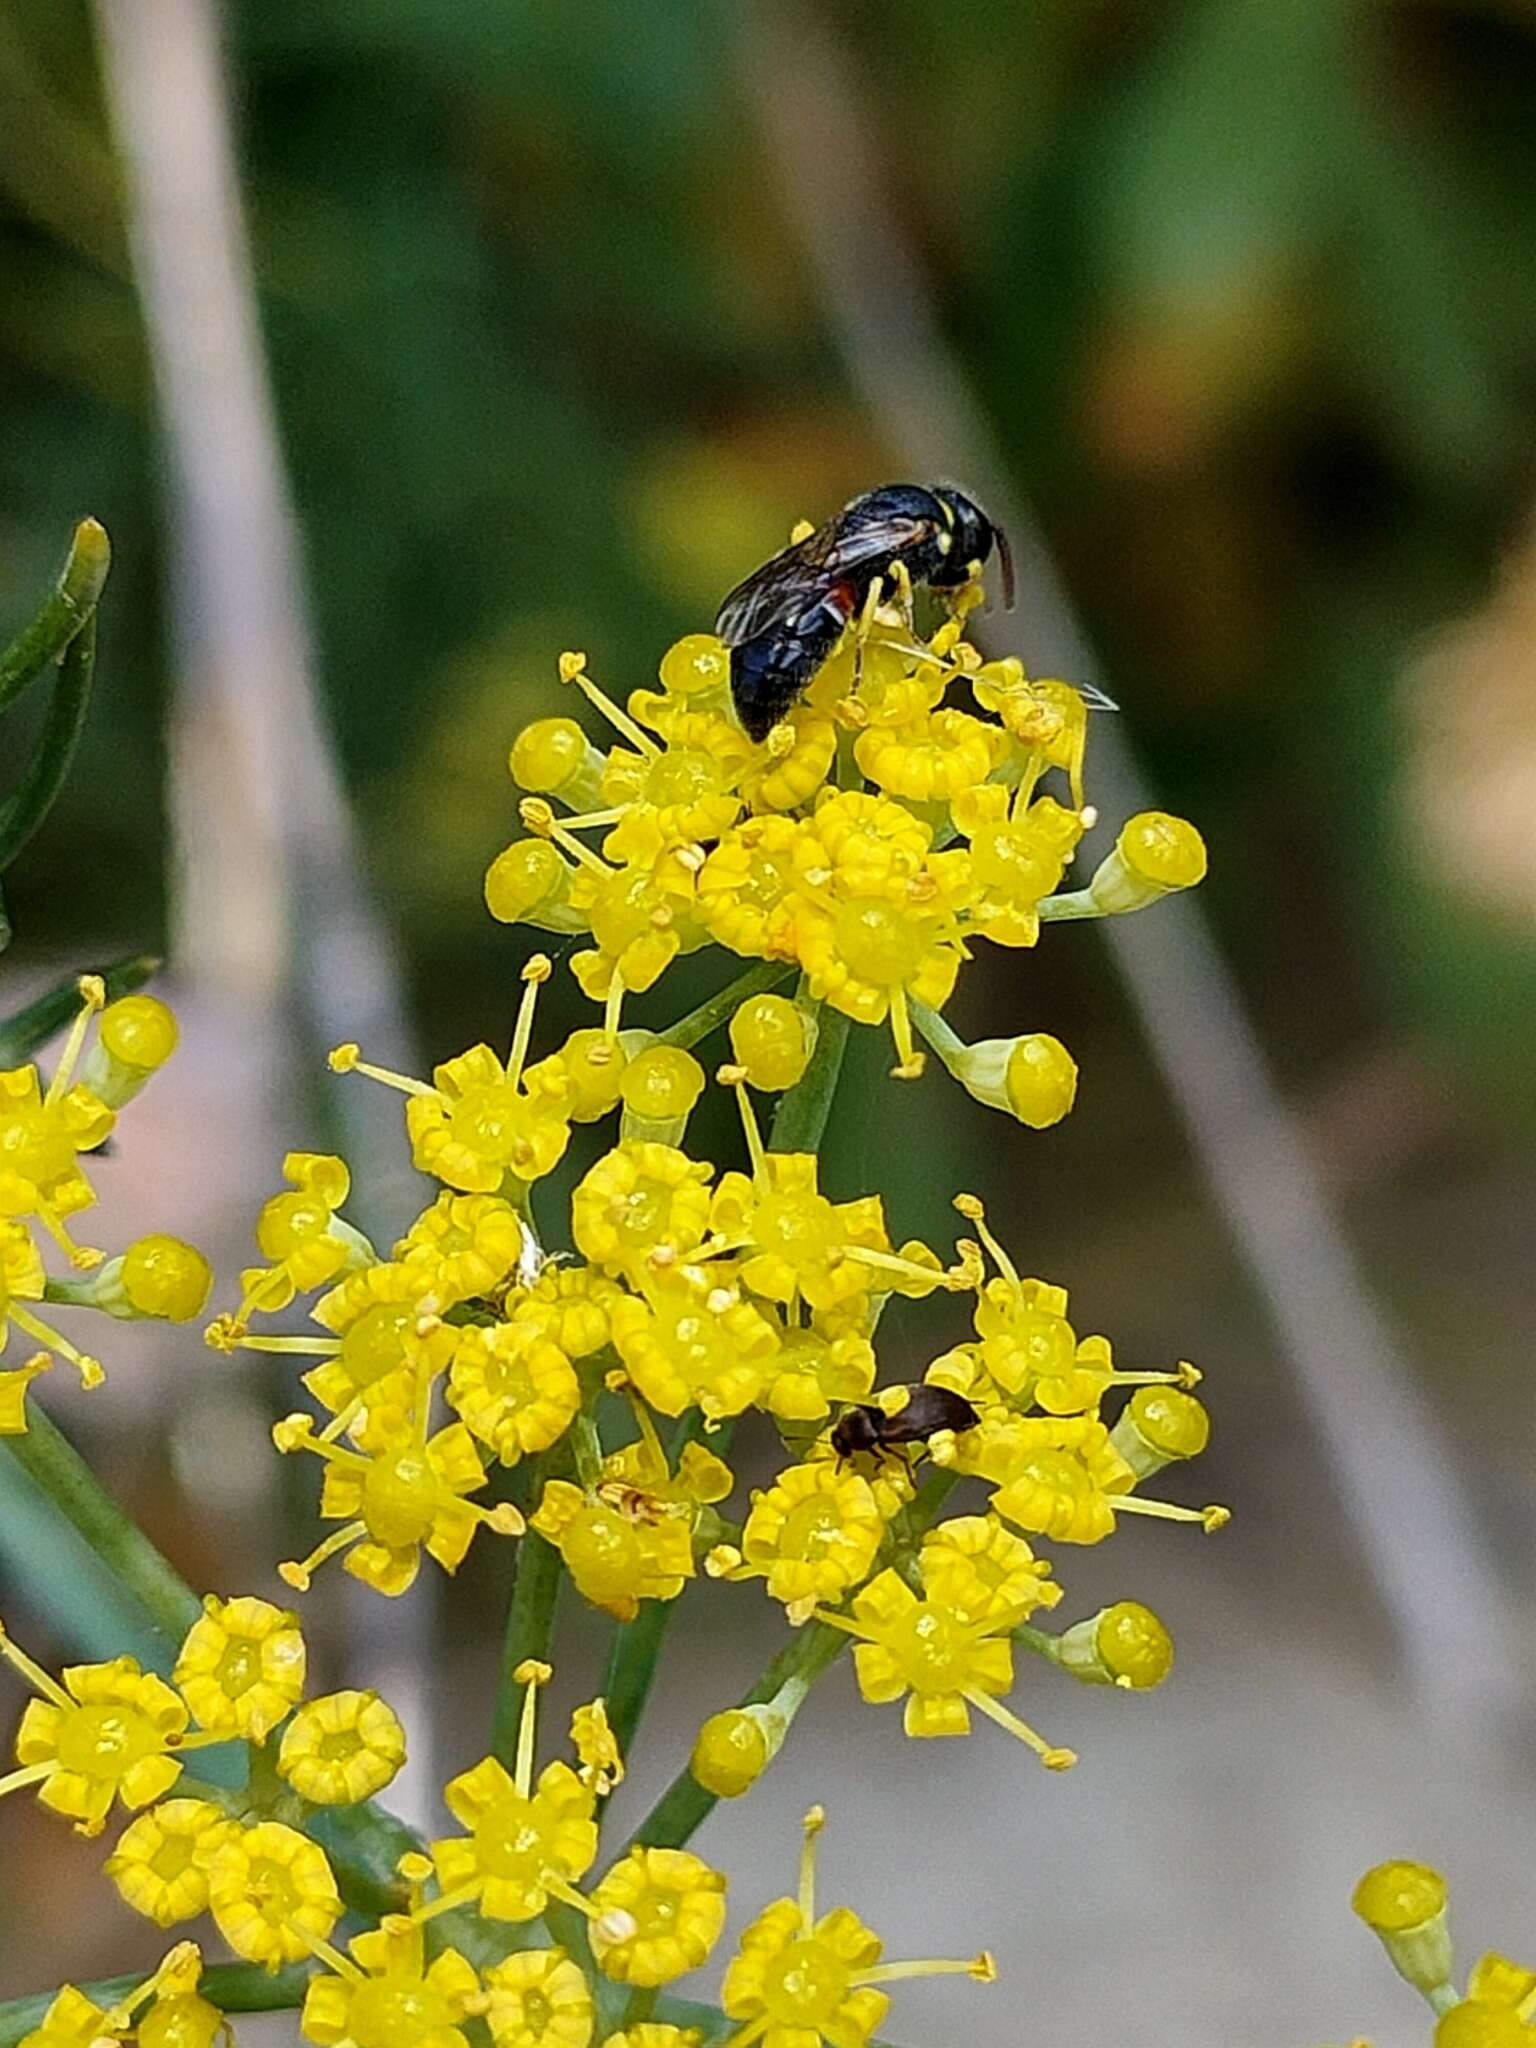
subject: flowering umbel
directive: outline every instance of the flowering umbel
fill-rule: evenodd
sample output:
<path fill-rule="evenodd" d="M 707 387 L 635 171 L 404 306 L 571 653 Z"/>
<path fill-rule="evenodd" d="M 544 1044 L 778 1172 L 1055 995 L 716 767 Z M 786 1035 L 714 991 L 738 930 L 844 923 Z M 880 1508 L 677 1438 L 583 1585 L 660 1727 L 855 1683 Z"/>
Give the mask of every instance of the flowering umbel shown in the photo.
<path fill-rule="evenodd" d="M 124 1902 L 163 1929 L 207 1916 L 242 1970 L 206 1978 L 190 1943 L 117 2007 L 65 1989 L 31 2038 L 36 2048 L 214 2048 L 220 1987 L 266 1971 L 317 2048 L 691 2048 L 705 2037 L 664 2000 L 723 1940 L 728 1878 L 688 1844 L 715 1798 L 743 1798 L 784 1748 L 812 1684 L 846 1647 L 866 1701 L 901 1705 L 912 1738 L 960 1737 L 989 1719 L 1056 1772 L 1077 1761 L 1015 1710 L 1020 1664 L 1131 1693 L 1153 1689 L 1172 1667 L 1172 1640 L 1150 1608 L 1122 1599 L 1044 1628 L 1063 1598 L 1053 1549 L 1106 1542 L 1129 1514 L 1219 1528 L 1226 1511 L 1167 1498 L 1210 1430 L 1193 1365 L 1125 1369 L 1103 1335 L 1078 1333 L 1063 1288 L 1023 1273 L 970 1194 L 955 1199 L 967 1232 L 951 1245 L 902 1235 L 879 1190 L 843 1187 L 820 1144 L 850 1023 L 889 1031 L 897 1076 L 916 1080 L 929 1048 L 974 1097 L 1039 1130 L 1070 1111 L 1079 1079 L 1069 1049 L 1036 1025 L 966 1045 L 940 1014 L 982 944 L 1028 950 L 1051 921 L 1125 913 L 1201 878 L 1205 856 L 1194 828 L 1158 813 L 1131 820 L 1083 888 L 1067 874 L 1096 817 L 1082 793 L 1088 721 L 1076 692 L 966 643 L 974 576 L 925 639 L 901 574 L 884 581 L 806 695 L 759 744 L 731 716 L 728 652 L 712 634 L 689 635 L 622 702 L 568 654 L 559 675 L 603 731 L 565 715 L 535 718 L 511 745 L 523 835 L 492 862 L 484 889 L 494 917 L 556 936 L 561 951 L 528 955 L 502 1028 L 415 1077 L 338 1044 L 328 1061 L 342 1088 L 372 1080 L 404 1099 L 399 1159 L 430 1183 L 391 1243 L 353 1220 L 391 1210 L 334 1152 L 290 1150 L 254 1224 L 257 1249 L 204 1333 L 224 1372 L 253 1355 L 282 1388 L 273 1445 L 319 1479 L 320 1541 L 274 1573 L 298 1597 L 331 1557 L 374 1594 L 405 1595 L 427 1559 L 453 1575 L 476 1545 L 476 1576 L 514 1581 L 489 1736 L 441 1788 L 454 1829 L 423 1843 L 373 1803 L 425 1757 L 406 1711 L 343 1670 L 316 1696 L 301 1616 L 263 1589 L 196 1600 L 150 1573 L 150 1606 L 178 1624 L 156 1669 L 123 1655 L 50 1673 L 0 1631 L 0 1655 L 32 1690 L 1 1791 L 26 1788 L 91 1836 L 126 1808 L 104 1867 Z M 0 1334 L 26 1340 L 0 1379 L 0 1434 L 26 1428 L 28 1389 L 58 1353 L 91 1384 L 101 1369 L 41 1319 L 50 1302 L 176 1322 L 201 1313 L 211 1274 L 193 1248 L 150 1228 L 110 1260 L 77 1240 L 96 1156 L 177 1035 L 171 1013 L 149 996 L 109 1004 L 91 977 L 55 1070 L 0 1073 Z M 853 1910 L 816 1903 L 817 1808 L 807 1818 L 799 1887 L 748 1924 L 706 2036 L 735 2048 L 867 2048 L 899 1978 L 993 1973 L 992 1957 L 895 1964 Z M 739 1705 L 711 1700 L 704 1652 L 688 1675 L 699 1705 L 689 1765 L 622 1847 L 602 1842 L 673 1606 L 703 1575 L 718 1599 L 777 1602 L 785 1641 Z M 570 1714 L 570 1756 L 540 1759 L 538 1726 L 561 1587 L 615 1631 L 605 1690 Z M 710 948 L 734 957 L 737 980 L 661 1026 L 675 962 Z M 595 1011 L 557 1045 L 537 1044 L 558 959 Z M 951 1311 L 946 1349 L 914 1356 L 909 1304 Z M 1502 2013 L 1516 1979 L 1488 1960 L 1467 1998 Z M 448 1637 L 435 1683 L 463 1691 L 470 1669 Z M 696 1135 L 736 1121 L 743 1145 L 718 1161 Z M 204 1783 L 183 1762 L 212 1747 Z"/>

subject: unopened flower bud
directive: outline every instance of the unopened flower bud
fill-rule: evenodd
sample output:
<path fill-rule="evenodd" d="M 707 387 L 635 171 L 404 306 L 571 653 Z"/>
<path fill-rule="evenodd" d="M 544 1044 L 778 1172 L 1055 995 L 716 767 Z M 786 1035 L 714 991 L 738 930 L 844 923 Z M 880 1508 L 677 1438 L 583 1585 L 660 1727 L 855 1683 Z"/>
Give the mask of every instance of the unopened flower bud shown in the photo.
<path fill-rule="evenodd" d="M 547 839 L 534 837 L 512 842 L 491 864 L 485 876 L 484 895 L 491 914 L 501 923 L 526 923 L 551 931 L 571 932 L 585 929 L 584 919 L 568 905 L 571 872 L 563 858 Z"/>
<path fill-rule="evenodd" d="M 99 1016 L 96 1040 L 81 1070 L 82 1083 L 111 1108 L 120 1108 L 137 1094 L 176 1049 L 179 1034 L 175 1016 L 167 1005 L 147 993 L 127 996 L 107 1006 Z"/>
<path fill-rule="evenodd" d="M 659 666 L 659 679 L 669 695 L 688 696 L 712 690 L 724 691 L 730 684 L 730 653 L 724 642 L 713 634 L 699 633 L 685 636 L 668 649 Z"/>
<path fill-rule="evenodd" d="M 1406 1861 L 1392 1861 L 1376 1866 L 1361 1878 L 1352 1897 L 1353 1910 L 1379 1936 L 1394 1967 L 1411 1985 L 1428 1996 L 1450 1981 L 1453 1964 L 1452 1949 L 1447 1919 L 1447 1886 L 1441 1874 L 1426 1865 Z M 1466 2048 L 1478 2037 L 1471 2035 L 1456 2048 Z"/>
<path fill-rule="evenodd" d="M 691 1774 L 704 1789 L 722 1798 L 736 1798 L 750 1789 L 779 1750 L 788 1726 L 784 1717 L 763 1704 L 731 1709 L 716 1714 L 704 1722 L 696 1739 L 689 1766 Z"/>
<path fill-rule="evenodd" d="M 1111 1431 L 1111 1443 L 1142 1481 L 1174 1462 L 1201 1454 L 1208 1442 L 1210 1425 L 1207 1411 L 1197 1398 L 1176 1386 L 1145 1386 L 1137 1389 Z"/>
<path fill-rule="evenodd" d="M 214 1277 L 208 1261 L 196 1248 L 168 1234 L 149 1234 L 132 1243 L 124 1253 L 107 1261 L 85 1280 L 49 1280 L 46 1298 L 79 1306 L 87 1306 L 122 1320 L 155 1319 L 182 1322 L 197 1316 L 206 1305 Z"/>
<path fill-rule="evenodd" d="M 815 1017 L 785 997 L 767 992 L 749 998 L 737 1007 L 728 1029 L 732 1049 L 749 1085 L 764 1092 L 780 1092 L 796 1085 L 807 1069 L 816 1041 Z"/>
<path fill-rule="evenodd" d="M 520 731 L 510 751 L 509 766 L 513 779 L 525 790 L 545 794 L 557 794 L 576 811 L 591 808 L 600 800 L 603 757 L 576 721 L 567 717 L 551 717 L 534 721 Z"/>
<path fill-rule="evenodd" d="M 947 1067 L 974 1099 L 1010 1114 L 1030 1128 L 1045 1129 L 1064 1119 L 1074 1104 L 1078 1078 L 1077 1064 L 1062 1042 L 1048 1033 L 1029 1033 L 1010 1038 L 981 1041 L 950 1054 L 941 1053 Z"/>
<path fill-rule="evenodd" d="M 1053 1657 L 1061 1666 L 1086 1683 L 1113 1684 L 1125 1689 L 1150 1689 L 1162 1682 L 1172 1668 L 1174 1653 L 1172 1638 L 1157 1616 L 1140 1603 L 1123 1600 L 1068 1628 L 1056 1641 Z"/>
<path fill-rule="evenodd" d="M 1141 909 L 1166 895 L 1198 884 L 1207 872 L 1207 858 L 1203 840 L 1193 825 L 1163 812 L 1142 812 L 1124 825 L 1112 853 L 1103 861 L 1090 882 L 1088 893 L 1098 914 L 1109 915 Z"/>
<path fill-rule="evenodd" d="M 621 1142 L 653 1141 L 673 1146 L 680 1144 L 689 1116 L 707 1084 L 703 1067 L 689 1052 L 673 1046 L 653 1043 L 628 1062 L 621 1081 L 620 1094 L 623 1105 L 620 1133 Z"/>

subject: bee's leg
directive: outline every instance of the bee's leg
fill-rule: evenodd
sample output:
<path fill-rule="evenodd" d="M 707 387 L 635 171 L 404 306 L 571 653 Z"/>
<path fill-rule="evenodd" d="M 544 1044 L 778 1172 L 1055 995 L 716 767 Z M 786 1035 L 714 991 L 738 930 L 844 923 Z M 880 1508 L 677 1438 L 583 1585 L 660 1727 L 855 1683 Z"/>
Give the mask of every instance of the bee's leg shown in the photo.
<path fill-rule="evenodd" d="M 914 596 L 912 580 L 905 563 L 897 559 L 891 566 L 891 575 L 895 590 L 895 600 L 904 617 L 908 632 L 915 632 Z"/>
<path fill-rule="evenodd" d="M 861 687 L 864 649 L 873 629 L 875 614 L 880 602 L 884 585 L 884 578 L 877 574 L 872 580 L 866 595 L 855 630 L 855 640 L 853 674 L 853 687 L 855 694 Z"/>

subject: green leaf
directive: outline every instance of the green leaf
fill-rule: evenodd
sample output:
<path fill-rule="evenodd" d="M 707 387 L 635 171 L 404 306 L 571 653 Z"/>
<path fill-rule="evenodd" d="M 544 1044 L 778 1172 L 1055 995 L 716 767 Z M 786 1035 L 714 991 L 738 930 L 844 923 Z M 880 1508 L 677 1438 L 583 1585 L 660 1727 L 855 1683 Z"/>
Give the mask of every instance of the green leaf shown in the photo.
<path fill-rule="evenodd" d="M 80 1007 L 78 976 L 72 976 L 7 1018 L 0 1019 L 0 1068 L 17 1066 L 29 1059 L 40 1047 L 65 1028 Z M 149 955 L 134 955 L 100 971 L 110 1001 L 130 993 L 147 983 L 161 966 L 159 958 Z M 5 941 L 0 932 L 0 948 Z"/>
<path fill-rule="evenodd" d="M 4 710 L 54 662 L 58 661 L 95 610 L 110 564 L 110 543 L 104 528 L 95 519 L 86 519 L 77 527 L 66 564 L 55 587 L 35 616 L 0 656 L 0 713 Z"/>
<path fill-rule="evenodd" d="M 73 634 L 63 656 L 42 736 L 19 790 L 0 807 L 0 873 L 4 872 L 45 820 L 62 788 L 82 730 L 89 702 L 94 669 L 96 628 L 93 612 Z"/>

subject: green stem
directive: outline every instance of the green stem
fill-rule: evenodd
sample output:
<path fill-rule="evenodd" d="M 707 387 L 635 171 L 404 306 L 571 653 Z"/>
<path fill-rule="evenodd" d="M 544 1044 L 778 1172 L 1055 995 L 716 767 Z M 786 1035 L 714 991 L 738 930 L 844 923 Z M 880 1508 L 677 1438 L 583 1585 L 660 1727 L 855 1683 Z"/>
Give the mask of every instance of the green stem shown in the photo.
<path fill-rule="evenodd" d="M 604 1687 L 607 1715 L 622 1757 L 627 1759 L 659 1668 L 661 1647 L 677 1601 L 644 1601 L 635 1620 L 620 1624 L 615 1632 Z M 669 1467 L 675 1472 L 685 1447 L 702 1436 L 705 1420 L 701 1410 L 693 1410 L 680 1423 L 668 1448 Z M 716 1433 L 711 1448 L 724 1459 L 735 1420 L 725 1422 Z"/>
<path fill-rule="evenodd" d="M 948 1069 L 953 1072 L 954 1060 L 969 1049 L 940 1013 L 918 999 L 909 996 L 908 1005 L 911 1021 L 917 1031 Z"/>
<path fill-rule="evenodd" d="M 55 587 L 35 616 L 0 655 L 0 712 L 4 711 L 53 661 L 57 661 L 91 615 L 99 599 L 110 564 L 110 544 L 104 528 L 94 519 L 86 519 L 76 529 L 67 561 Z"/>
<path fill-rule="evenodd" d="M 520 1539 L 513 1592 L 509 1607 L 491 1739 L 492 1753 L 511 1769 L 515 1756 L 524 1689 L 512 1676 L 526 1659 L 547 1661 L 562 1573 L 559 1550 L 530 1529 Z M 535 1459 L 529 1494 L 530 1507 L 537 1506 L 541 1466 Z"/>
<path fill-rule="evenodd" d="M 637 1986 L 631 1990 L 624 2008 L 621 2025 L 624 2031 L 637 2027 L 651 2020 L 656 2007 L 658 1988 L 654 1986 Z"/>
<path fill-rule="evenodd" d="M 3 1438 L 3 1448 L 31 1477 L 159 1629 L 176 1645 L 203 1612 L 197 1595 L 103 1488 L 90 1467 L 38 1404 L 29 1404 L 25 1434 Z"/>
<path fill-rule="evenodd" d="M 1035 908 L 1041 922 L 1099 918 L 1104 914 L 1094 902 L 1090 890 L 1084 889 L 1068 892 L 1042 898 Z"/>
<path fill-rule="evenodd" d="M 706 1790 L 686 1768 L 678 1774 L 620 1851 L 620 1858 L 636 1846 L 679 1847 L 686 1843 L 719 1801 L 716 1795 Z M 843 1632 L 813 1621 L 797 1632 L 739 1704 L 743 1706 L 768 1703 L 791 1678 L 813 1683 L 836 1659 L 850 1640 Z"/>
<path fill-rule="evenodd" d="M 801 1080 L 781 1097 L 771 1128 L 769 1148 L 778 1152 L 816 1152 L 824 1135 L 842 1066 L 851 1025 L 849 1017 L 823 1004 L 818 1007 L 818 1033 L 814 1053 Z"/>
<path fill-rule="evenodd" d="M 0 873 L 7 869 L 46 818 L 63 786 L 84 724 L 94 672 L 96 629 L 92 612 L 68 644 L 58 674 L 40 742 L 18 790 L 0 809 Z"/>
<path fill-rule="evenodd" d="M 296 1965 L 270 1975 L 262 1966 L 246 1963 L 215 1964 L 204 1970 L 198 1987 L 202 1996 L 222 2011 L 234 2013 L 262 2012 L 294 2008 L 302 2002 L 311 1971 L 310 1964 Z M 46 1992 L 0 2003 L 0 2048 L 12 2048 L 39 2025 L 57 1992 Z M 77 1988 L 102 2008 L 110 2008 L 145 1982 L 145 1971 L 86 1983 Z"/>
<path fill-rule="evenodd" d="M 684 1049 L 691 1048 L 729 1020 L 742 1001 L 775 988 L 794 971 L 791 964 L 778 961 L 764 961 L 751 968 L 674 1024 L 658 1034 L 658 1042 Z"/>

